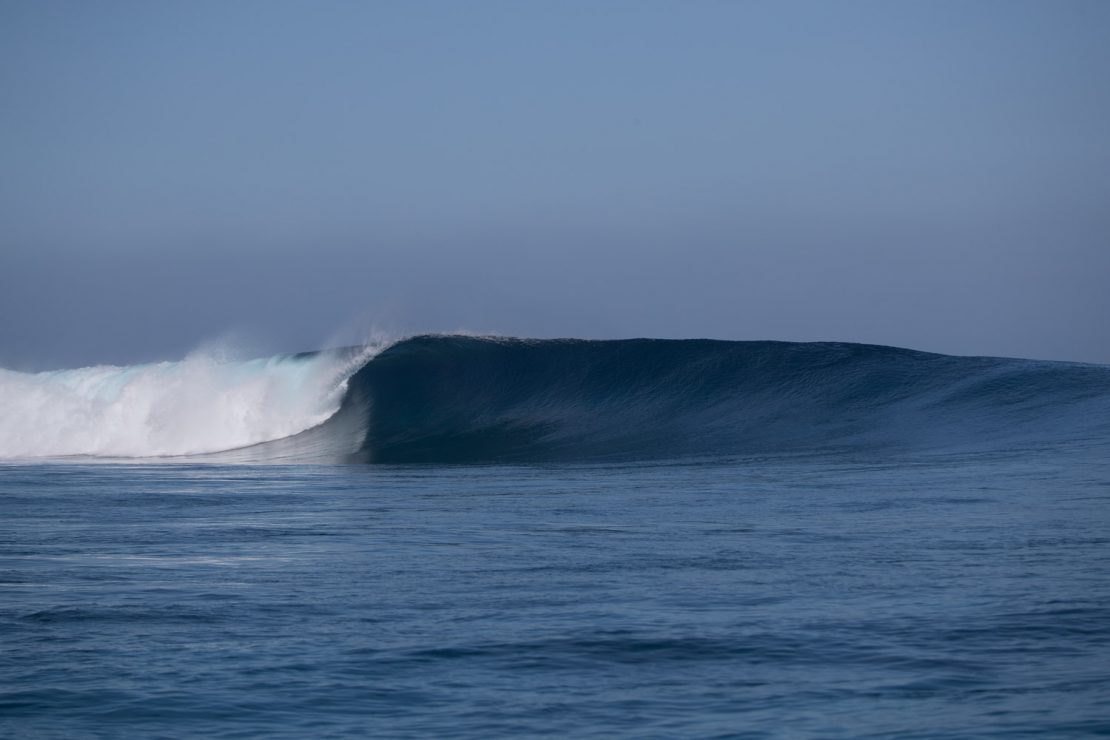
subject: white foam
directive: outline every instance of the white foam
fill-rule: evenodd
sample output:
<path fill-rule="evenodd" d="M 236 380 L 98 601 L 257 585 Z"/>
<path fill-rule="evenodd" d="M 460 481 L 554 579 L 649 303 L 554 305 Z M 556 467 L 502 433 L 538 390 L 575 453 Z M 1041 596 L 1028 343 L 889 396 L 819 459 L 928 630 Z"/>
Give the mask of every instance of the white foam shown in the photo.
<path fill-rule="evenodd" d="M 376 345 L 353 355 L 339 352 L 303 357 L 282 356 L 244 361 L 229 361 L 214 353 L 196 353 L 179 362 L 165 362 L 127 367 L 105 366 L 30 374 L 0 369 L 0 458 L 47 457 L 69 455 L 88 455 L 118 457 L 146 457 L 196 454 L 228 450 L 291 436 L 324 422 L 338 410 L 351 375 L 382 348 Z"/>

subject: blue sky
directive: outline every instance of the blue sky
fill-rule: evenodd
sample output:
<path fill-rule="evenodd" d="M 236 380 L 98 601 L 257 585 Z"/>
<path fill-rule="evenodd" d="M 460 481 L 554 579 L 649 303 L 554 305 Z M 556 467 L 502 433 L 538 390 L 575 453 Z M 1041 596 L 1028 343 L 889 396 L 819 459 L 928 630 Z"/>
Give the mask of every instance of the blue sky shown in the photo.
<path fill-rule="evenodd" d="M 649 336 L 862 341 L 948 352 L 1110 362 L 1110 4 L 1102 2 L 256 2 L 1 2 L 0 10 L 0 365 L 36 367 L 171 358 L 228 331 L 263 350 L 299 350 L 354 338 L 371 325 L 394 332 L 467 330 L 537 336 Z"/>

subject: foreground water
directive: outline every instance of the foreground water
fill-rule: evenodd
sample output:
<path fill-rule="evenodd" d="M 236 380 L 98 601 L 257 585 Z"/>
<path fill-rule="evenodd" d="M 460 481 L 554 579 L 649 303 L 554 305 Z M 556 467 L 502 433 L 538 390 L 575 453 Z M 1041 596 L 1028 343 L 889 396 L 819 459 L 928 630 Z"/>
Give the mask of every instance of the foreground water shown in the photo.
<path fill-rule="evenodd" d="M 40 464 L 0 466 L 0 735 L 14 737 L 153 737 L 340 736 L 857 737 L 1088 736 L 1110 733 L 1110 469 L 1104 449 L 1073 447 L 1004 453 L 922 456 L 872 461 L 813 456 L 614 466 L 291 466 Z"/>

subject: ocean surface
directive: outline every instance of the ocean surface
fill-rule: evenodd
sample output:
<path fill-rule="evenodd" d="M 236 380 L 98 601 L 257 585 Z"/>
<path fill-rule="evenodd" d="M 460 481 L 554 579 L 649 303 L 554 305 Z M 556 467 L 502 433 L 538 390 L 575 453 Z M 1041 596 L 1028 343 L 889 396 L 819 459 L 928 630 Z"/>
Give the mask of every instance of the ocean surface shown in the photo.
<path fill-rule="evenodd" d="M 180 362 L 31 374 L 0 371 L 0 738 L 453 737 L 1093 737 L 1110 735 L 1110 366 L 950 356 L 868 345 L 642 340 L 596 342 L 420 337 L 389 345 L 243 361 L 199 354 Z"/>

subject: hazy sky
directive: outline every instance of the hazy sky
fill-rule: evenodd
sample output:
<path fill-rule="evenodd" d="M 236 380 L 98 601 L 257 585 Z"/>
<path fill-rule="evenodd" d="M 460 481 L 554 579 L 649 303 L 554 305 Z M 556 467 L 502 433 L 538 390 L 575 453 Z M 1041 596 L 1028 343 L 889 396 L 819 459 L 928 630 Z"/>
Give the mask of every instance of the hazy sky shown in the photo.
<path fill-rule="evenodd" d="M 677 1 L 493 2 L 68 2 L 0 0 L 0 364 L 23 369 L 178 357 L 197 344 L 230 331 L 263 350 L 299 350 L 351 339 L 372 326 L 395 332 L 460 329 L 537 336 L 638 336 L 861 341 L 947 352 L 1110 362 L 1110 1 L 714 2 Z"/>

